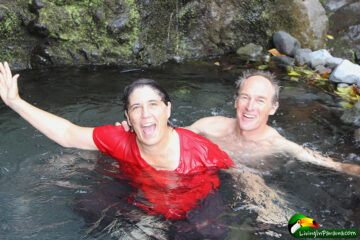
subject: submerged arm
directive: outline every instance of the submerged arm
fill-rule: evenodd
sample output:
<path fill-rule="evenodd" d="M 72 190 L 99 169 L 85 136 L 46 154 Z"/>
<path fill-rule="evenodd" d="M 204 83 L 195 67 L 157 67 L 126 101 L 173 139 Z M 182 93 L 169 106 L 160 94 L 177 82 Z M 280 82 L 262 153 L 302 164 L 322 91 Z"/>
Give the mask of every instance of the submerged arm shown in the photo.
<path fill-rule="evenodd" d="M 19 75 L 12 76 L 11 70 L 6 62 L 4 64 L 0 62 L 0 95 L 5 104 L 7 105 L 33 126 L 49 138 L 59 144 L 65 147 L 72 147 L 91 150 L 97 149 L 93 141 L 92 136 L 93 128 L 80 127 L 67 120 L 42 110 L 21 99 L 18 93 L 18 87 L 17 80 Z"/>
<path fill-rule="evenodd" d="M 281 137 L 281 145 L 285 152 L 297 158 L 298 160 L 326 167 L 337 171 L 346 173 L 355 176 L 360 176 L 360 166 L 352 164 L 343 163 L 334 161 L 332 158 L 325 156 L 318 152 L 305 147 L 299 145 L 293 142 Z"/>

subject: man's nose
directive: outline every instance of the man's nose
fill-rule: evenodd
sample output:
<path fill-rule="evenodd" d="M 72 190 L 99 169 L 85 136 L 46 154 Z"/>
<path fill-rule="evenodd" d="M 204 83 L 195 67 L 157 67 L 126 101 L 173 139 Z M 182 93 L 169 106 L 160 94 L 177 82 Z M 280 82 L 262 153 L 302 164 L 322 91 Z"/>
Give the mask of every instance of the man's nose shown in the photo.
<path fill-rule="evenodd" d="M 247 103 L 246 107 L 248 111 L 249 110 L 252 110 L 254 107 L 254 103 L 255 105 L 254 100 L 250 99 Z"/>

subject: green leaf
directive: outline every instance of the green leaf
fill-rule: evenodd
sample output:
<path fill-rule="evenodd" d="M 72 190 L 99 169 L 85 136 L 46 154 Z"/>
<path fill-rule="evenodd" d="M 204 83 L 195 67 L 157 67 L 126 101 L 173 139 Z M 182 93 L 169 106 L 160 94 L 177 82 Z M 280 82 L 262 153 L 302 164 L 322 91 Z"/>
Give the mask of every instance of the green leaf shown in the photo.
<path fill-rule="evenodd" d="M 291 72 L 289 73 L 288 74 L 288 75 L 293 76 L 300 76 L 302 75 L 296 72 Z"/>
<path fill-rule="evenodd" d="M 268 68 L 268 65 L 259 65 L 258 68 L 260 70 L 264 70 Z"/>
<path fill-rule="evenodd" d="M 343 101 L 339 103 L 343 108 L 351 108 L 354 106 L 348 102 L 345 102 Z"/>

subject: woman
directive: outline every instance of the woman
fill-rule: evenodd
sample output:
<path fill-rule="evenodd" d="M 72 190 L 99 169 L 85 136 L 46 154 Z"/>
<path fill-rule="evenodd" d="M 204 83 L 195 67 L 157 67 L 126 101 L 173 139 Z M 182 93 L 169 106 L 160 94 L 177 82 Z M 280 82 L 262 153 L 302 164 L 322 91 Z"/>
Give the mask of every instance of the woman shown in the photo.
<path fill-rule="evenodd" d="M 110 125 L 93 128 L 78 126 L 64 119 L 35 107 L 20 98 L 17 84 L 18 74 L 13 77 L 7 62 L 0 64 L 0 95 L 5 103 L 27 121 L 52 140 L 65 147 L 71 147 L 90 150 L 98 149 L 106 154 L 111 156 L 119 162 L 123 174 L 131 179 L 137 193 L 130 198 L 131 202 L 145 209 L 148 213 L 161 214 L 168 218 L 179 219 L 186 217 L 186 212 L 195 206 L 199 200 L 207 195 L 209 191 L 218 187 L 219 181 L 215 171 L 220 168 L 227 168 L 233 164 L 230 158 L 214 144 L 201 136 L 184 129 L 173 128 L 167 124 L 171 113 L 171 102 L 167 94 L 155 81 L 147 79 L 141 79 L 127 86 L 124 91 L 124 111 L 129 125 L 133 128 L 134 132 L 125 132 L 122 126 L 114 126 Z"/>

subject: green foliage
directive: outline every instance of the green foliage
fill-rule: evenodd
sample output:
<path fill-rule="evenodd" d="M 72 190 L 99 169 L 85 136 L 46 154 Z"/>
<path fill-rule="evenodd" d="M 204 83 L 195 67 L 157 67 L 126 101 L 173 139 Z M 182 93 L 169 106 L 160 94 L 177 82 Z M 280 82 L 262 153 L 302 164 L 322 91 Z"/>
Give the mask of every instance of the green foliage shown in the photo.
<path fill-rule="evenodd" d="M 0 4 L 0 8 L 4 14 L 4 16 L 2 16 L 6 19 L 0 22 L 0 33 L 3 39 L 4 38 L 12 38 L 19 30 L 19 29 L 21 22 L 16 13 L 7 8 L 5 5 Z"/>

